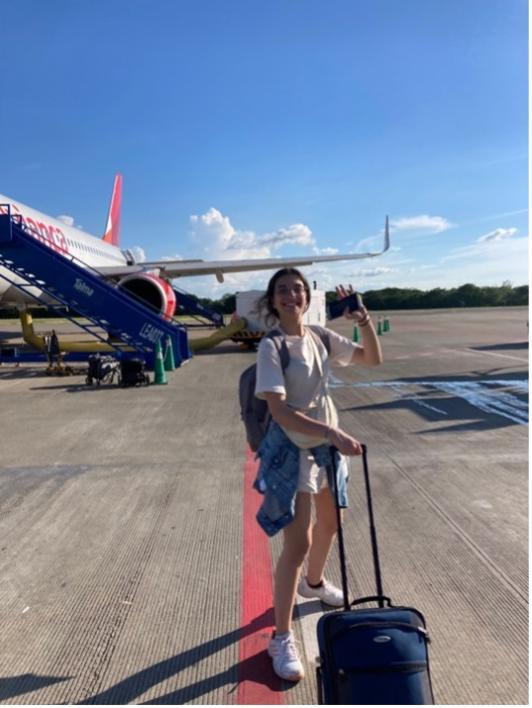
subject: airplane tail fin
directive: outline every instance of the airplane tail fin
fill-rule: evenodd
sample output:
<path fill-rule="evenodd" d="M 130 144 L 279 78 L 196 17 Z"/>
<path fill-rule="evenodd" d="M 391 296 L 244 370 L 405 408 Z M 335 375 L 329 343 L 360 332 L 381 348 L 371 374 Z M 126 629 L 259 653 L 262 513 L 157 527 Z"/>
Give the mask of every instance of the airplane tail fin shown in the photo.
<path fill-rule="evenodd" d="M 122 175 L 116 174 L 114 182 L 113 190 L 109 208 L 106 229 L 102 239 L 104 241 L 115 246 L 119 246 L 120 228 L 120 213 L 121 203 L 122 181 Z"/>

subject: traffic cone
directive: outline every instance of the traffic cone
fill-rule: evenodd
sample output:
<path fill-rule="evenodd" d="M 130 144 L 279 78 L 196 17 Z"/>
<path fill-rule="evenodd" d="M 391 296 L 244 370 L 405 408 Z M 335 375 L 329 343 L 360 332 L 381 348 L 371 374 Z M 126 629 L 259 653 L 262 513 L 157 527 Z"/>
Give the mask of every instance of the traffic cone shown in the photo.
<path fill-rule="evenodd" d="M 155 354 L 154 375 L 154 385 L 164 384 L 168 384 L 166 373 L 164 367 L 162 352 L 160 343 L 158 342 L 156 346 Z"/>
<path fill-rule="evenodd" d="M 383 332 L 386 333 L 390 331 L 390 326 L 389 319 L 387 318 L 384 319 L 383 328 Z"/>
<path fill-rule="evenodd" d="M 377 335 L 380 336 L 382 335 L 382 322 L 381 318 L 379 318 L 377 324 Z"/>
<path fill-rule="evenodd" d="M 358 332 L 358 328 L 355 324 L 353 331 L 353 334 L 352 341 L 356 343 L 358 343 L 360 339 L 359 330 Z"/>
<path fill-rule="evenodd" d="M 167 336 L 166 340 L 166 344 L 164 360 L 164 371 L 173 371 L 176 369 L 173 351 L 173 347 L 171 337 Z"/>

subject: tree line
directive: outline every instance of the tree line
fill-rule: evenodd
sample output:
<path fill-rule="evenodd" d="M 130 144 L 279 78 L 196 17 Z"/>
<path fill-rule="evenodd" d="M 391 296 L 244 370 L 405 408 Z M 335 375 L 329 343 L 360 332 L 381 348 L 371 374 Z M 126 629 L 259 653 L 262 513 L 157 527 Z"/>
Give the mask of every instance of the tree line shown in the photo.
<path fill-rule="evenodd" d="M 374 311 L 383 310 L 422 309 L 441 308 L 459 308 L 528 305 L 528 285 L 513 287 L 511 283 L 505 282 L 500 286 L 478 286 L 468 283 L 456 288 L 447 289 L 441 288 L 435 288 L 427 291 L 411 288 L 386 288 L 378 290 L 369 290 L 362 294 L 363 301 L 367 308 Z M 221 299 L 197 298 L 201 304 L 221 314 L 232 314 L 236 308 L 236 296 L 232 294 L 225 294 Z M 326 295 L 327 304 L 336 298 L 336 292 L 327 290 Z"/>

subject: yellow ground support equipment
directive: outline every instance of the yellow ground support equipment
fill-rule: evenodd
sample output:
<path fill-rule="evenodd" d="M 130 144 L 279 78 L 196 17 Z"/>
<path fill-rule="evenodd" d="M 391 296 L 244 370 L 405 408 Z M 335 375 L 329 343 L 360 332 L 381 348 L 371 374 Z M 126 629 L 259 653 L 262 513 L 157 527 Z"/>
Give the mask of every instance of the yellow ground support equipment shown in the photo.
<path fill-rule="evenodd" d="M 244 318 L 240 318 L 223 327 L 219 328 L 208 337 L 196 338 L 189 338 L 189 345 L 193 352 L 199 351 L 205 349 L 211 348 L 225 340 L 230 339 L 237 341 L 233 338 L 246 327 L 246 321 Z"/>

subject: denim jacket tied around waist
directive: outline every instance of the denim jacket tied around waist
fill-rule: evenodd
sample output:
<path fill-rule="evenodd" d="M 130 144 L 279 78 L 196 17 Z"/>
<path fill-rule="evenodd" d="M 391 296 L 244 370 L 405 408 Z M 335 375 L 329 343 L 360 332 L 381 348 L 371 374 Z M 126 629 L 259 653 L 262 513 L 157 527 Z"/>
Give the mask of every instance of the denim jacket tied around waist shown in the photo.
<path fill-rule="evenodd" d="M 268 536 L 272 536 L 293 520 L 295 513 L 295 501 L 298 481 L 300 449 L 287 436 L 277 423 L 272 420 L 257 453 L 261 463 L 253 487 L 265 496 L 256 517 L 258 522 Z M 334 469 L 331 453 L 332 449 L 329 445 L 323 444 L 309 450 L 318 466 L 326 468 L 329 490 L 334 493 L 333 479 Z M 348 507 L 347 490 L 348 466 L 344 457 L 335 449 L 339 501 L 341 509 Z"/>

